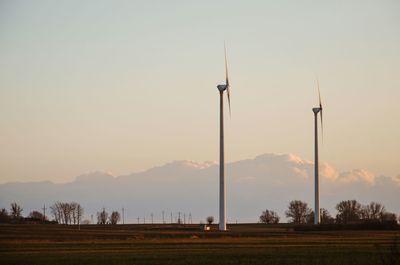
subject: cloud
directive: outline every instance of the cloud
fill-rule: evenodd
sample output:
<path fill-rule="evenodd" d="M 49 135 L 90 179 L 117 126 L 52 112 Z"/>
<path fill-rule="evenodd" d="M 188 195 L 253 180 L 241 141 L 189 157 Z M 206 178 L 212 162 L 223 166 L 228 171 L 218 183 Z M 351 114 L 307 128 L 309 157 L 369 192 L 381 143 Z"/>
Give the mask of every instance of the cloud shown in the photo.
<path fill-rule="evenodd" d="M 197 169 L 204 169 L 208 168 L 212 166 L 218 165 L 218 162 L 216 161 L 211 161 L 199 162 L 188 160 L 184 160 L 186 161 L 182 161 L 182 162 L 185 166 L 190 167 Z"/>
<path fill-rule="evenodd" d="M 273 154 L 269 153 L 267 154 L 260 155 L 253 159 L 250 159 L 234 162 L 228 165 L 228 172 L 232 172 L 233 175 L 240 175 L 239 179 L 243 182 L 247 180 L 252 181 L 255 179 L 269 176 L 273 184 L 274 183 L 282 185 L 300 181 L 313 181 L 314 177 L 314 164 L 312 161 L 304 159 L 294 154 Z M 348 171 L 341 172 L 333 166 L 325 162 L 320 162 L 319 171 L 320 169 L 320 177 L 332 183 L 340 184 L 361 183 L 369 185 L 374 185 L 377 178 L 374 174 L 364 169 L 355 169 Z M 400 175 L 395 180 L 400 182 Z"/>
<path fill-rule="evenodd" d="M 396 184 L 399 184 L 400 186 L 400 174 L 394 177 L 393 178 L 394 181 L 398 183 Z"/>
<path fill-rule="evenodd" d="M 293 162 L 297 164 L 308 164 L 313 163 L 307 160 L 305 160 L 296 155 L 292 154 L 286 154 L 288 155 L 284 155 L 280 157 L 287 157 L 287 160 L 291 162 Z"/>
<path fill-rule="evenodd" d="M 340 173 L 337 179 L 339 181 L 345 183 L 359 182 L 363 182 L 368 184 L 370 185 L 374 185 L 376 176 L 370 172 L 366 170 L 360 169 L 355 169 L 353 170 Z"/>
<path fill-rule="evenodd" d="M 98 181 L 102 180 L 102 181 L 111 179 L 115 178 L 114 174 L 112 172 L 108 171 L 91 171 L 84 174 L 80 175 L 75 178 L 75 181 L 83 182 L 84 181 Z"/>
<path fill-rule="evenodd" d="M 331 181 L 336 181 L 339 175 L 338 171 L 332 166 L 327 163 L 323 162 L 320 166 L 320 171 L 321 177 L 322 177 Z"/>
<path fill-rule="evenodd" d="M 16 200 L 22 205 L 26 214 L 33 210 L 37 210 L 38 205 L 51 204 L 55 201 L 77 201 L 84 207 L 87 214 L 95 213 L 102 207 L 109 209 L 119 209 L 123 206 L 128 214 L 125 220 L 135 221 L 136 216 L 142 216 L 151 212 L 172 211 L 190 212 L 198 220 L 212 214 L 218 218 L 218 194 L 219 174 L 217 162 L 200 162 L 182 160 L 171 162 L 161 166 L 151 168 L 145 171 L 122 176 L 114 176 L 110 173 L 101 171 L 87 173 L 78 177 L 73 182 L 60 184 L 46 182 L 30 183 L 9 183 L 0 185 L 0 207 L 7 207 L 10 202 Z M 305 200 L 310 206 L 313 204 L 314 166 L 313 162 L 292 154 L 264 154 L 253 158 L 227 163 L 226 173 L 228 217 L 246 221 L 256 221 L 261 210 L 269 209 L 276 210 L 282 218 L 289 201 L 296 199 Z M 363 203 L 374 201 L 382 202 L 388 210 L 399 212 L 398 195 L 400 191 L 400 175 L 394 177 L 384 176 L 376 176 L 367 170 L 358 169 L 342 172 L 326 162 L 320 162 L 321 185 L 320 190 L 321 206 L 335 214 L 335 204 L 342 200 L 356 199 Z"/>

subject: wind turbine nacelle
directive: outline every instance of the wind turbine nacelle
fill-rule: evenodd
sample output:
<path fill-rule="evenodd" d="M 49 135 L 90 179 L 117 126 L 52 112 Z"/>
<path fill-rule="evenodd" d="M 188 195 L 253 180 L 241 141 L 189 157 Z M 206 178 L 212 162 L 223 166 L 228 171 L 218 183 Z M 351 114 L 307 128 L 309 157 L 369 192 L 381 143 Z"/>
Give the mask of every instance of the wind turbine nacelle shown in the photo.
<path fill-rule="evenodd" d="M 228 87 L 225 85 L 218 85 L 217 87 L 220 92 L 222 92 Z"/>
<path fill-rule="evenodd" d="M 321 111 L 321 108 L 317 107 L 319 108 L 314 108 L 312 109 L 315 114 L 316 112 L 316 114 Z"/>

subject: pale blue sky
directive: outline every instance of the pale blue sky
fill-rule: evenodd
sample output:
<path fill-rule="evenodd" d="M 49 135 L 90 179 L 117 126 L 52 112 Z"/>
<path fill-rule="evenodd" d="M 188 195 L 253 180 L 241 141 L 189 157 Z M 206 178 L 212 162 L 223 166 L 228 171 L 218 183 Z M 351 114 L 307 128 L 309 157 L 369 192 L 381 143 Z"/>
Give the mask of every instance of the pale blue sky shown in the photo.
<path fill-rule="evenodd" d="M 389 176 L 400 174 L 399 161 L 400 139 L 400 1 L 8 1 L 0 0 L 0 182 L 50 179 L 56 181 L 66 181 L 84 172 L 95 170 L 107 170 L 120 174 L 138 171 L 176 159 L 218 160 L 218 94 L 216 85 L 224 81 L 223 54 L 223 40 L 227 41 L 232 89 L 232 118 L 226 121 L 226 148 L 228 161 L 250 158 L 263 153 L 295 153 L 306 159 L 313 160 L 313 115 L 311 110 L 317 103 L 315 75 L 319 76 L 325 112 L 325 136 L 320 158 L 343 170 L 361 168 Z"/>

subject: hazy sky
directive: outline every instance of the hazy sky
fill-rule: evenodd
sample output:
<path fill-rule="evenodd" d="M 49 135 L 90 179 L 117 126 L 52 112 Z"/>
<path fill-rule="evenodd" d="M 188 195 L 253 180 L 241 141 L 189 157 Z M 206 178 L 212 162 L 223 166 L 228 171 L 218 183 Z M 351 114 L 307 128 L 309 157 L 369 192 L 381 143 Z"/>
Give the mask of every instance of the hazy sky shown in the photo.
<path fill-rule="evenodd" d="M 226 120 L 226 142 L 227 162 L 250 158 L 263 153 L 295 153 L 308 160 L 313 160 L 313 115 L 311 108 L 317 105 L 315 75 L 319 76 L 324 108 L 324 141 L 321 151 L 321 160 L 331 163 L 341 170 L 360 168 L 389 176 L 400 175 L 400 1 L 134 1 L 14 1 L 0 0 L 0 182 L 38 180 L 66 181 L 87 171 L 106 170 L 119 175 L 138 171 L 173 160 L 186 159 L 201 161 L 218 159 L 218 94 L 216 85 L 224 81 L 223 42 L 227 41 L 232 91 L 232 118 Z"/>

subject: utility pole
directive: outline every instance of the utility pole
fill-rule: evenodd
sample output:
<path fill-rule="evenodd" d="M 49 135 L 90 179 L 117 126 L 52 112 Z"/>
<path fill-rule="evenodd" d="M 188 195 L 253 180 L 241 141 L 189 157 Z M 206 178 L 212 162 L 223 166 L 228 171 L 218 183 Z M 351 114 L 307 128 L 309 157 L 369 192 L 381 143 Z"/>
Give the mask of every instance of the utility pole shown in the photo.
<path fill-rule="evenodd" d="M 170 217 L 171 215 L 171 225 L 173 222 L 173 216 L 172 211 Z"/>
<path fill-rule="evenodd" d="M 144 225 L 146 223 L 145 219 L 145 215 L 143 219 L 144 219 Z"/>
<path fill-rule="evenodd" d="M 192 224 L 192 216 L 190 212 L 189 215 L 189 223 Z"/>
<path fill-rule="evenodd" d="M 137 217 L 137 221 L 139 225 L 140 222 L 140 217 Z"/>
<path fill-rule="evenodd" d="M 122 219 L 124 225 L 124 208 L 122 208 Z"/>
<path fill-rule="evenodd" d="M 184 219 L 183 224 L 186 224 L 186 214 L 184 212 Z"/>
<path fill-rule="evenodd" d="M 43 222 L 47 221 L 46 220 L 46 207 L 44 203 L 43 210 Z"/>
<path fill-rule="evenodd" d="M 165 213 L 166 212 L 162 211 L 162 220 L 164 225 L 165 223 L 165 217 L 164 219 L 165 215 Z"/>

